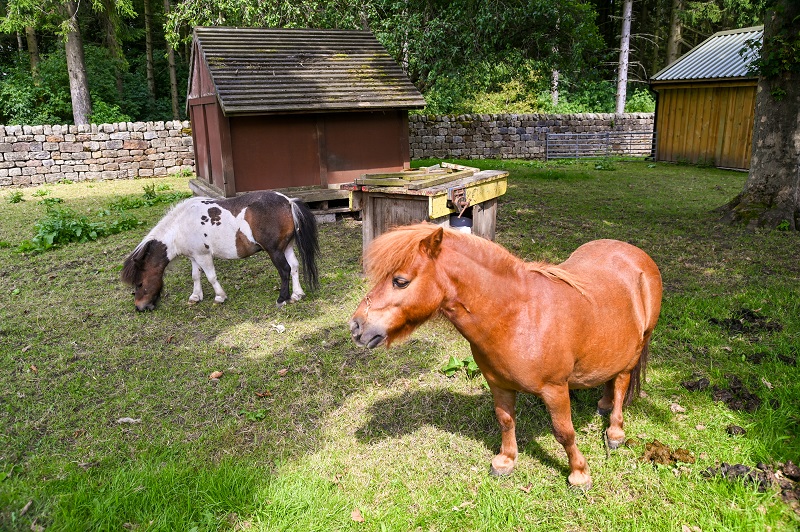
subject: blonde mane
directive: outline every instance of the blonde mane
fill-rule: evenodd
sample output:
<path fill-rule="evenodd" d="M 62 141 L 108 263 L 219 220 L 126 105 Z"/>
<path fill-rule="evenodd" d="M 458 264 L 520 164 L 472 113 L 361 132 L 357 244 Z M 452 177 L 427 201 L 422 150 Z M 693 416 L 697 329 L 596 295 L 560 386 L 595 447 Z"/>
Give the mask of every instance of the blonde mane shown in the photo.
<path fill-rule="evenodd" d="M 440 227 L 429 222 L 398 227 L 380 236 L 371 243 L 364 253 L 363 262 L 365 273 L 373 285 L 397 271 L 407 268 L 419 250 L 420 242 L 429 236 Z M 453 242 L 453 247 L 469 250 L 470 255 L 475 256 L 481 254 L 491 255 L 494 262 L 504 263 L 508 270 L 521 268 L 527 271 L 537 273 L 554 282 L 563 282 L 585 295 L 583 284 L 571 273 L 555 265 L 542 262 L 526 263 L 501 246 L 487 239 L 473 237 L 467 234 L 444 227 L 445 240 Z"/>
<path fill-rule="evenodd" d="M 525 264 L 526 269 L 531 272 L 538 273 L 544 276 L 548 279 L 555 282 L 561 281 L 577 290 L 581 295 L 586 296 L 585 287 L 583 283 L 573 274 L 556 265 L 551 264 L 544 262 L 530 262 Z"/>

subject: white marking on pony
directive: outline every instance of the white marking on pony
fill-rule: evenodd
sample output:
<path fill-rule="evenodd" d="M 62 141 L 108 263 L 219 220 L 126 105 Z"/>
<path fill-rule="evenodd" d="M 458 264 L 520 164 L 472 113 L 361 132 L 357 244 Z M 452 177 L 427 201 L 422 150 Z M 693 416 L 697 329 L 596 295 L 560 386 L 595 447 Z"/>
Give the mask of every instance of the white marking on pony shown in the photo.
<path fill-rule="evenodd" d="M 236 241 L 237 232 L 241 232 L 250 242 L 256 243 L 251 228 L 244 218 L 247 208 L 243 209 L 236 217 L 229 211 L 221 207 L 213 198 L 203 197 L 195 197 L 187 199 L 173 207 L 149 233 L 137 247 L 138 251 L 148 240 L 159 240 L 167 247 L 167 260 L 172 261 L 176 256 L 181 255 L 188 257 L 192 265 L 193 292 L 189 298 L 189 303 L 195 303 L 203 300 L 200 272 L 202 270 L 215 291 L 215 301 L 221 303 L 227 299 L 227 295 L 218 281 L 213 263 L 213 257 L 232 259 L 239 259 Z M 219 210 L 218 218 L 209 216 L 211 209 Z"/>
<path fill-rule="evenodd" d="M 295 255 L 293 247 L 293 243 L 290 243 L 285 250 L 284 254 L 291 268 L 292 292 L 291 301 L 295 302 L 300 300 L 305 294 L 299 282 L 299 263 Z"/>

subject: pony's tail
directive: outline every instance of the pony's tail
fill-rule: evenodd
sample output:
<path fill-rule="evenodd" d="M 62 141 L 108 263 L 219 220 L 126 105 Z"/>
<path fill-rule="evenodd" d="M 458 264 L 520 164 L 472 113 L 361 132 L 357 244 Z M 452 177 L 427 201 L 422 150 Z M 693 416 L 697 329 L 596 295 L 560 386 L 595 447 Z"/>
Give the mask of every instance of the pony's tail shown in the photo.
<path fill-rule="evenodd" d="M 649 350 L 650 336 L 648 335 L 643 347 L 640 357 L 636 365 L 632 371 L 630 380 L 623 404 L 625 406 L 630 405 L 634 398 L 639 396 L 641 388 L 641 383 L 645 381 Z"/>
<path fill-rule="evenodd" d="M 303 201 L 296 198 L 290 200 L 295 229 L 294 232 L 294 238 L 298 248 L 303 268 L 303 276 L 310 289 L 317 289 L 318 285 L 317 255 L 319 254 L 318 231 L 316 220 L 314 215 Z"/>

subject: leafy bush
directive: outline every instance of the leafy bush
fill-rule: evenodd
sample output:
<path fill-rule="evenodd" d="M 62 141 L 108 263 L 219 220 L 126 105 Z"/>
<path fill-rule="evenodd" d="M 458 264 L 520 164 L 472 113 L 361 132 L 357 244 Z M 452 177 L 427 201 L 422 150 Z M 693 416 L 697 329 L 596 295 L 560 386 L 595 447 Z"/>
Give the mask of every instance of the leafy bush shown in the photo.
<path fill-rule="evenodd" d="M 655 111 L 655 101 L 649 90 L 645 88 L 637 89 L 626 99 L 625 111 L 629 113 L 651 113 Z"/>
<path fill-rule="evenodd" d="M 7 196 L 7 200 L 8 202 L 13 204 L 18 203 L 25 201 L 23 196 L 23 192 L 18 190 L 17 191 L 13 191 Z"/>
<path fill-rule="evenodd" d="M 84 216 L 79 215 L 69 208 L 65 208 L 48 206 L 46 215 L 35 223 L 34 228 L 36 234 L 32 239 L 23 241 L 18 248 L 18 252 L 42 252 L 67 243 L 94 241 L 101 237 L 119 233 L 137 227 L 141 223 L 133 217 L 126 217 L 110 223 L 100 222 L 91 222 Z"/>
<path fill-rule="evenodd" d="M 157 194 L 155 185 L 145 186 L 145 193 L 140 197 L 121 197 L 113 201 L 110 205 L 110 209 L 117 212 L 161 204 L 170 204 L 180 200 L 191 196 L 191 192 L 174 192 L 161 194 Z"/>

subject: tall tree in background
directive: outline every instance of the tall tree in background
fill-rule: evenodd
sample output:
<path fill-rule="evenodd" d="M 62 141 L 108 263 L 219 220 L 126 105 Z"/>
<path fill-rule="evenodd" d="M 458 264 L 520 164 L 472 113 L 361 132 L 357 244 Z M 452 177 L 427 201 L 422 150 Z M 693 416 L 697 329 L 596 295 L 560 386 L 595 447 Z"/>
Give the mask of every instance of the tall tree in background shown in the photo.
<path fill-rule="evenodd" d="M 615 112 L 619 114 L 623 113 L 625 108 L 627 89 L 630 47 L 632 10 L 633 0 L 624 0 L 620 42 L 620 51 L 617 75 L 617 83 Z"/>
<path fill-rule="evenodd" d="M 174 121 L 179 119 L 178 97 L 177 76 L 176 72 L 175 55 L 172 45 L 167 40 L 166 44 L 170 84 L 171 106 Z M 170 0 L 164 0 L 164 10 L 165 18 L 168 16 L 171 9 Z"/>
<path fill-rule="evenodd" d="M 86 70 L 82 37 L 77 16 L 79 3 L 75 1 L 68 1 L 60 7 L 65 16 L 63 35 L 69 79 L 74 124 L 88 124 L 91 116 L 92 107 Z"/>
<path fill-rule="evenodd" d="M 144 0 L 145 35 L 146 43 L 146 70 L 148 90 L 152 100 L 155 100 L 155 79 L 154 70 L 153 47 L 153 35 L 152 12 L 150 0 Z"/>
<path fill-rule="evenodd" d="M 670 15 L 669 34 L 667 44 L 667 55 L 666 64 L 667 66 L 676 61 L 681 54 L 682 32 L 683 26 L 681 17 L 683 6 L 683 0 L 672 0 L 672 6 Z"/>
<path fill-rule="evenodd" d="M 760 58 L 757 62 L 760 72 L 757 91 L 750 171 L 743 192 L 723 208 L 725 221 L 745 223 L 750 227 L 767 227 L 800 230 L 800 3 L 796 0 L 768 0 Z"/>
<path fill-rule="evenodd" d="M 25 25 L 25 31 L 32 78 L 38 83 L 39 75 L 39 68 L 40 58 L 36 33 L 35 28 L 32 26 Z"/>

